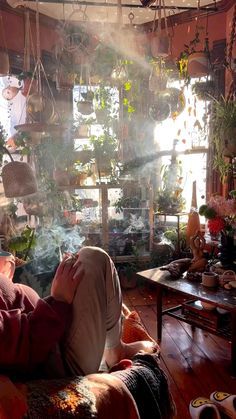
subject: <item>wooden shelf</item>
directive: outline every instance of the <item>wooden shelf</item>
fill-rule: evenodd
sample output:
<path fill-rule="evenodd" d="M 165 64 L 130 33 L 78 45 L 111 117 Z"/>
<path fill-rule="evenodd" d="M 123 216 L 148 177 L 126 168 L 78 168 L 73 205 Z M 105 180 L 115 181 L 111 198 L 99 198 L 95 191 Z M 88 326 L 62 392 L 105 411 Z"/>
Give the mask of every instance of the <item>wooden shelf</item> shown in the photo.
<path fill-rule="evenodd" d="M 133 262 L 149 262 L 150 260 L 150 254 L 145 254 L 147 255 L 137 256 L 129 255 L 111 256 L 112 259 L 114 263 L 118 263 Z"/>
<path fill-rule="evenodd" d="M 208 332 L 213 334 L 225 338 L 223 339 L 231 340 L 232 334 L 231 327 L 230 316 L 225 315 L 221 315 L 227 317 L 223 323 L 219 326 L 217 330 L 203 324 L 199 321 L 199 322 L 191 317 L 189 317 L 182 312 L 182 307 L 181 305 L 179 306 L 173 307 L 162 312 L 163 315 L 166 314 L 172 317 L 185 322 L 191 325 L 202 329 Z"/>

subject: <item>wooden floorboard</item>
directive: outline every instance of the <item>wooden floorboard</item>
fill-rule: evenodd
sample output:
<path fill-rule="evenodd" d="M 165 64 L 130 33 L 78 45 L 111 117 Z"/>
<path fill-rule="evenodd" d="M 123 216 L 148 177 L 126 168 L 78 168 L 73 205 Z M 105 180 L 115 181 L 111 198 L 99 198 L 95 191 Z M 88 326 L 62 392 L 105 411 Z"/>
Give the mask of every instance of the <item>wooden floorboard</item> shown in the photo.
<path fill-rule="evenodd" d="M 160 364 L 167 375 L 169 380 L 171 392 L 176 406 L 177 411 L 175 419 L 189 419 L 189 402 L 198 396 L 209 397 L 210 393 L 216 390 L 223 391 L 236 394 L 236 379 L 230 375 L 230 342 L 197 328 L 193 331 L 190 325 L 166 315 L 163 318 L 163 331 L 161 345 L 161 359 Z M 135 289 L 122 291 L 125 303 L 132 310 L 136 310 L 139 314 L 143 323 L 150 335 L 156 339 L 157 328 L 156 321 L 156 292 L 154 287 L 140 283 Z M 163 309 L 171 306 L 181 304 L 186 298 L 174 292 L 164 294 Z"/>

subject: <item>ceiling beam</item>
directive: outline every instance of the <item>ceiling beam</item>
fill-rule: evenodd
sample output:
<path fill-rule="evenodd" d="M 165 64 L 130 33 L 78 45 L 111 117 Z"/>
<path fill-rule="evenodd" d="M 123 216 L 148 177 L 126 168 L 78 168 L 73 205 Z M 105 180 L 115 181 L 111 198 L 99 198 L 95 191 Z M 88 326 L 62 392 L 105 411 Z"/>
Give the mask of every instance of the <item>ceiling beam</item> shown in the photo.
<path fill-rule="evenodd" d="M 209 11 L 214 11 L 214 12 L 218 10 L 216 6 L 217 5 L 211 6 L 202 6 L 198 7 L 192 6 L 179 6 L 175 5 L 157 6 L 153 5 L 149 7 L 152 10 L 157 10 L 161 8 L 162 9 L 181 11 L 188 10 L 200 10 L 208 12 Z M 117 7 L 117 3 L 100 2 L 81 0 L 77 2 L 76 3 L 77 6 L 83 5 L 85 6 L 102 7 Z M 70 4 L 75 4 L 74 0 L 40 0 L 40 3 L 54 3 L 63 5 Z M 122 3 L 122 8 L 140 8 L 145 9 L 145 8 L 140 2 L 140 5 L 131 3 L 133 4 Z M 36 1 L 34 0 L 28 0 L 27 3 L 36 3 Z"/>

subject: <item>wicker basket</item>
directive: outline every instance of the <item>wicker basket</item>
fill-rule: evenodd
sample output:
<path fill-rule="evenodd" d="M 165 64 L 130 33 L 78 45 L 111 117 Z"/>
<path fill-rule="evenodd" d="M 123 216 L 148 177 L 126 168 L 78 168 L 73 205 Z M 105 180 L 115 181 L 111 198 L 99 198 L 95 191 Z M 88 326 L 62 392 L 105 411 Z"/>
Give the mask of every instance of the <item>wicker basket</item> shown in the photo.
<path fill-rule="evenodd" d="M 4 191 L 7 198 L 20 197 L 32 194 L 37 192 L 37 185 L 34 173 L 32 169 L 28 164 L 23 162 L 11 161 L 4 166 L 2 170 L 2 179 Z"/>
<path fill-rule="evenodd" d="M 236 276 L 235 272 L 231 270 L 226 270 L 228 271 L 223 272 L 223 274 L 219 275 L 219 283 L 221 287 L 222 287 L 226 286 L 224 285 L 232 281 L 234 281 L 236 280 Z"/>

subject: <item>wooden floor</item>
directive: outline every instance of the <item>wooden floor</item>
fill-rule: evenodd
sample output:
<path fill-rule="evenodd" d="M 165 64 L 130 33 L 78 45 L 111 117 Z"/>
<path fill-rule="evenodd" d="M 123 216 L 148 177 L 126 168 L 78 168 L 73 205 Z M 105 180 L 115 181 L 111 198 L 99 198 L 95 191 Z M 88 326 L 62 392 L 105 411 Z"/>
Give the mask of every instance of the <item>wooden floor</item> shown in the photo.
<path fill-rule="evenodd" d="M 165 371 L 169 378 L 171 391 L 177 408 L 177 414 L 174 418 L 181 419 L 186 419 L 190 418 L 188 407 L 190 400 L 199 396 L 209 397 L 211 392 L 218 390 L 236 394 L 236 379 L 230 376 L 230 342 L 211 334 L 209 334 L 197 328 L 192 333 L 191 326 L 166 315 L 163 318 L 163 332 L 161 346 L 161 366 Z M 155 289 L 150 285 L 146 285 L 141 282 L 135 289 L 122 291 L 125 304 L 132 310 L 133 309 L 138 312 L 146 328 L 151 335 L 156 339 L 156 312 Z M 164 309 L 173 305 L 177 305 L 182 301 L 177 293 L 167 293 L 164 298 Z"/>

